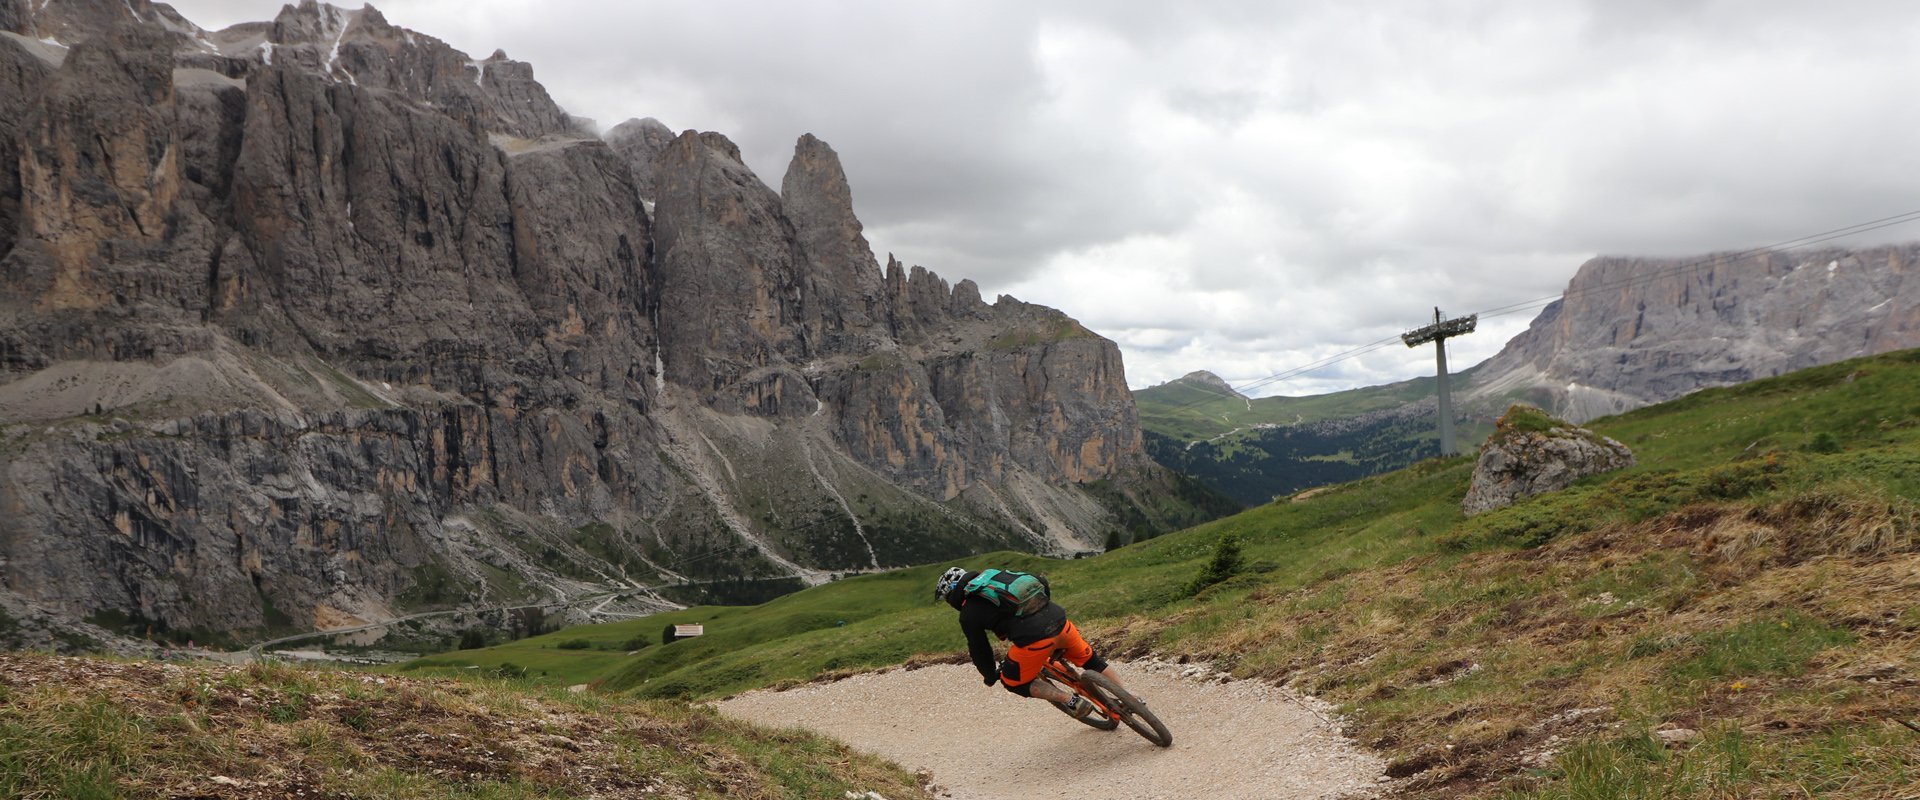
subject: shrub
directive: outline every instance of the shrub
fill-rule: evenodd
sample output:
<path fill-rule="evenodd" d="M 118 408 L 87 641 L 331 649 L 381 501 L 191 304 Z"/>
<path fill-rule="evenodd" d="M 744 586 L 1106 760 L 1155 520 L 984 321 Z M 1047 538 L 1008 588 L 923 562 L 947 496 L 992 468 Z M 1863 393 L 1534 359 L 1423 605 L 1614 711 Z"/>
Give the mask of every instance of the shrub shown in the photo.
<path fill-rule="evenodd" d="M 592 646 L 590 642 L 583 638 L 576 638 L 563 641 L 557 644 L 558 649 L 575 650 L 583 650 L 588 649 Z"/>
<path fill-rule="evenodd" d="M 1215 546 L 1212 558 L 1186 588 L 1186 594 L 1194 595 L 1207 588 L 1230 578 L 1240 570 L 1243 561 L 1239 533 L 1232 531 L 1223 532 Z"/>

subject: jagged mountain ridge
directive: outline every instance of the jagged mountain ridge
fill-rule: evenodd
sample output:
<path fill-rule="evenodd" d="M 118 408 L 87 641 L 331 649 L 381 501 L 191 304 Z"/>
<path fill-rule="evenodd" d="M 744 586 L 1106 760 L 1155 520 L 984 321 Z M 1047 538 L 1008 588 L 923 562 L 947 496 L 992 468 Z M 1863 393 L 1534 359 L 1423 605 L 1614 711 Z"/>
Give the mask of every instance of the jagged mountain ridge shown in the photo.
<path fill-rule="evenodd" d="M 526 65 L 499 54 L 477 61 L 429 36 L 391 25 L 371 5 L 354 12 L 305 1 L 270 21 L 204 32 L 163 5 L 139 0 L 0 1 L 0 424 L 0 589 L 74 618 L 114 611 L 174 627 L 222 631 L 323 627 L 388 617 L 405 608 L 483 599 L 550 598 L 680 576 L 804 577 L 1010 546 L 1060 552 L 1095 546 L 1125 515 L 1166 524 L 1170 477 L 1146 459 L 1117 348 L 1060 312 L 1006 298 L 988 305 L 974 286 L 891 260 L 883 272 L 865 242 L 837 154 L 804 135 L 778 195 L 758 180 L 724 136 L 631 122 L 600 139 L 554 104 Z"/>

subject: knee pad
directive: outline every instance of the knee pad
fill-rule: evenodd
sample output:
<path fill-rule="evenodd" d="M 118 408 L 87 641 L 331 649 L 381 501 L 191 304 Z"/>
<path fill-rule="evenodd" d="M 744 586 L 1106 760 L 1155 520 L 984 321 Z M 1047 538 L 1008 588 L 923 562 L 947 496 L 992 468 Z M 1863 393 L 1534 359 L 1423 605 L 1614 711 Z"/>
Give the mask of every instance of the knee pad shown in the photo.
<path fill-rule="evenodd" d="M 1003 681 L 1002 686 L 1008 691 L 1019 696 L 1029 698 L 1032 696 L 1031 692 L 1032 682 L 1017 684 L 1008 684 Z"/>
<path fill-rule="evenodd" d="M 1084 669 L 1095 672 L 1104 672 L 1109 666 L 1108 662 L 1096 652 L 1089 657 L 1083 666 Z"/>

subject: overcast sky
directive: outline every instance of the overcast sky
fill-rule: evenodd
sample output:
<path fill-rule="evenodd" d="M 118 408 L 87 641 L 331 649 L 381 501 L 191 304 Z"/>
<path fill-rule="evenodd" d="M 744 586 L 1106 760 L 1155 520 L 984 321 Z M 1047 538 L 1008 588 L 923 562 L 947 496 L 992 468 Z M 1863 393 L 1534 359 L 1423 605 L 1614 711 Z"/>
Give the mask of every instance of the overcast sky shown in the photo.
<path fill-rule="evenodd" d="M 1135 389 L 1205 368 L 1240 386 L 1430 322 L 1433 306 L 1457 315 L 1559 293 L 1582 261 L 1594 255 L 1686 255 L 1759 246 L 1920 207 L 1920 3 L 1792 0 L 1605 0 L 1237 2 L 835 2 L 391 0 L 377 4 L 391 22 L 436 36 L 480 58 L 498 48 L 528 63 L 561 106 L 606 125 L 649 115 L 676 129 L 717 130 L 733 138 L 762 179 L 777 189 L 796 137 L 810 131 L 834 145 L 850 176 L 857 211 L 876 250 L 983 288 L 1059 308 L 1121 345 Z M 1258 391 L 1301 395 L 1431 374 L 1432 352 L 1396 346 Z M 1456 369 L 1488 358 L 1532 318 L 1533 311 L 1484 320 L 1478 333 L 1449 342 Z M 173 5 L 204 28 L 273 17 L 280 4 L 250 0 L 180 0 Z M 1920 239 L 1920 225 L 1842 243 Z"/>

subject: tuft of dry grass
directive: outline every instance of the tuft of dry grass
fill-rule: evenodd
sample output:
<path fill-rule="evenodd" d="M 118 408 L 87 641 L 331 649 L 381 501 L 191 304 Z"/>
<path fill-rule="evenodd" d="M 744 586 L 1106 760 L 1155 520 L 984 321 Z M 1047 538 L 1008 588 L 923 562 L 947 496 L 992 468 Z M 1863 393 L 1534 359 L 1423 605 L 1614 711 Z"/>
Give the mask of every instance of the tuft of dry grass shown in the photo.
<path fill-rule="evenodd" d="M 1444 798 L 1504 793 L 1527 797 L 1751 796 L 1762 787 L 1786 797 L 1782 774 L 1736 767 L 1736 760 L 1703 754 L 1743 735 L 1741 747 L 1805 766 L 1834 762 L 1812 738 L 1838 736 L 1871 748 L 1881 782 L 1920 769 L 1920 748 L 1898 751 L 1899 737 L 1880 737 L 1894 718 L 1920 719 L 1920 616 L 1888 598 L 1920 598 L 1920 561 L 1912 502 L 1841 483 L 1758 505 L 1712 503 L 1687 506 L 1653 519 L 1565 536 L 1533 549 L 1428 556 L 1372 570 L 1338 574 L 1288 593 L 1254 592 L 1237 608 L 1194 608 L 1161 620 L 1139 615 L 1108 631 L 1168 656 L 1170 631 L 1190 632 L 1174 641 L 1179 654 L 1224 663 L 1240 675 L 1289 684 L 1341 704 L 1356 738 L 1389 754 L 1401 797 Z M 1556 793 L 1583 786 L 1583 770 L 1618 771 L 1636 763 L 1653 794 L 1634 795 L 1628 782 L 1597 793 Z M 1670 745 L 1653 733 L 1659 728 L 1707 731 L 1696 745 Z M 1647 760 L 1643 744 L 1620 744 L 1627 739 L 1657 741 L 1660 759 Z M 1213 633 L 1207 616 L 1245 618 Z M 1828 786 L 1838 777 L 1825 774 L 1809 783 Z M 1819 796 L 1880 797 L 1831 791 Z"/>
<path fill-rule="evenodd" d="M 426 681 L 260 663 L 245 667 L 125 662 L 0 653 L 0 796 L 27 799 L 121 797 L 274 798 L 280 797 L 495 798 L 710 796 L 765 798 L 831 796 L 876 791 L 888 797 L 926 797 L 916 776 L 823 740 L 790 732 L 765 732 L 681 703 L 620 700 L 504 682 Z"/>

